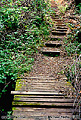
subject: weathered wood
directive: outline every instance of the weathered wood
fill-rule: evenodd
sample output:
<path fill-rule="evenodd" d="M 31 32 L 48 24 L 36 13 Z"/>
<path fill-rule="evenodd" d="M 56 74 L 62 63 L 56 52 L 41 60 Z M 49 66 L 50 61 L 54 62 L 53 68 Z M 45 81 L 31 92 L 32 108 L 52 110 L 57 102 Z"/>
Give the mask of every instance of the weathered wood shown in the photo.
<path fill-rule="evenodd" d="M 67 37 L 63 35 L 63 36 L 56 35 L 52 35 L 52 33 L 50 37 L 49 35 L 50 40 L 57 40 L 59 41 L 65 38 L 64 37 L 66 38 Z"/>
<path fill-rule="evenodd" d="M 72 113 L 72 110 L 74 109 L 64 108 L 50 108 L 49 110 L 49 108 L 35 107 L 23 107 L 25 108 L 21 107 L 16 107 L 16 110 L 14 111 L 18 111 L 19 113 L 19 111 L 26 112 L 33 112 L 31 113 L 36 112 L 44 112 L 45 114 L 49 112 L 50 113 Z"/>
<path fill-rule="evenodd" d="M 64 29 L 59 28 L 58 30 L 58 28 L 53 30 L 61 32 L 66 32 L 68 30 L 64 28 Z"/>
<path fill-rule="evenodd" d="M 37 76 L 35 77 L 33 76 L 33 77 L 22 77 L 22 78 L 18 78 L 18 79 L 48 79 L 49 81 L 50 79 L 55 80 L 58 79 L 58 78 L 54 78 L 54 77 L 44 77 L 44 76 Z M 64 79 L 67 79 L 66 77 L 65 78 L 62 78 L 64 80 Z M 60 79 L 60 78 L 59 78 Z"/>
<path fill-rule="evenodd" d="M 43 96 L 42 94 L 40 97 L 39 95 L 32 95 L 31 97 L 30 95 L 24 95 L 24 96 L 23 95 L 15 95 L 15 97 L 14 98 L 39 98 L 40 99 L 40 98 L 52 98 L 55 99 L 55 98 L 62 98 L 62 99 L 71 99 L 70 97 L 67 97 L 67 96 L 56 96 L 55 94 L 54 96 Z M 72 99 L 73 99 L 73 98 Z"/>
<path fill-rule="evenodd" d="M 63 42 L 61 41 L 49 41 L 44 44 L 48 47 L 53 47 L 57 46 L 57 47 L 61 46 Z"/>
<path fill-rule="evenodd" d="M 65 24 L 57 23 L 55 24 L 58 26 L 63 26 L 61 27 L 66 26 Z"/>
<path fill-rule="evenodd" d="M 56 31 L 52 31 L 52 34 L 55 35 L 66 35 L 66 32 L 62 32 Z"/>
<path fill-rule="evenodd" d="M 70 99 L 66 98 L 68 99 L 60 98 L 44 98 L 44 95 L 43 98 L 35 98 L 35 96 L 33 100 L 33 98 L 27 98 L 29 97 L 25 98 L 27 97 L 23 98 L 25 97 L 20 97 L 20 96 L 16 98 L 16 97 L 15 95 L 14 101 L 18 101 L 31 102 L 44 102 L 57 103 L 73 103 L 74 99 Z M 19 97 L 19 101 L 18 99 Z"/>
<path fill-rule="evenodd" d="M 32 92 L 20 91 L 11 91 L 11 94 L 18 95 L 64 95 L 61 93 L 49 92 Z"/>
<path fill-rule="evenodd" d="M 28 83 L 39 85 L 51 85 L 49 84 L 54 85 L 58 84 L 65 85 L 67 84 L 68 86 L 67 82 L 63 81 L 65 82 L 61 81 L 57 81 L 51 80 L 53 81 L 48 81 L 44 80 L 46 81 L 38 80 L 27 80 Z"/>
<path fill-rule="evenodd" d="M 13 101 L 13 103 L 11 104 L 16 105 L 21 105 L 19 106 L 24 105 L 24 106 L 29 105 L 36 105 L 43 106 L 41 105 L 46 106 L 52 106 L 65 107 L 73 107 L 73 103 L 59 103 L 53 102 L 55 103 L 51 102 L 44 102 L 40 101 L 42 102 L 38 101 L 40 102 L 36 101 L 38 102 L 31 101 L 27 102 L 29 101 L 25 102 L 27 101 Z"/>
<path fill-rule="evenodd" d="M 45 55 L 55 57 L 53 56 L 60 55 L 60 51 L 61 50 L 57 49 L 52 48 L 54 49 L 47 47 L 43 47 L 40 52 Z"/>
<path fill-rule="evenodd" d="M 60 49 L 56 48 L 54 48 L 42 47 L 41 51 L 42 51 L 46 52 L 44 51 L 49 52 L 58 52 L 56 53 L 60 52 Z"/>

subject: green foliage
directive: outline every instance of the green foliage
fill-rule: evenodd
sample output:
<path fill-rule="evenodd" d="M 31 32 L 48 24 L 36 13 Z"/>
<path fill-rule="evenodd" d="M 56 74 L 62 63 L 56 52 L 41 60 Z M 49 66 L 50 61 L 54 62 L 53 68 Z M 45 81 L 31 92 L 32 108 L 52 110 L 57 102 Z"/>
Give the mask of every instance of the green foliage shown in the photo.
<path fill-rule="evenodd" d="M 79 3 L 76 7 L 76 12 L 77 14 L 81 14 L 81 3 Z"/>
<path fill-rule="evenodd" d="M 64 14 L 66 10 L 68 7 L 67 3 L 65 6 L 59 5 L 58 7 L 60 11 L 60 12 Z"/>
<path fill-rule="evenodd" d="M 77 41 L 73 43 L 68 43 L 66 47 L 65 48 L 67 52 L 67 53 L 69 56 L 75 53 L 76 51 L 77 54 L 81 54 L 81 44 L 80 47 L 77 49 L 76 49 L 79 44 Z"/>
<path fill-rule="evenodd" d="M 2 0 L 1 2 L 0 13 L 0 87 L 3 83 L 4 86 L 7 86 L 8 82 L 11 81 L 16 80 L 18 76 L 19 76 L 24 73 L 31 70 L 34 59 L 33 56 L 36 51 L 37 53 L 37 48 L 42 44 L 43 40 L 43 39 L 47 39 L 49 34 L 49 29 L 47 28 L 51 25 L 47 24 L 46 14 L 47 15 L 48 13 L 48 17 L 51 11 L 50 7 L 48 10 L 49 5 L 49 1 L 45 2 L 44 0 L 36 0 L 32 1 L 32 0 L 28 3 L 28 1 L 16 0 L 18 1 L 13 2 L 13 0 L 5 0 L 7 1 Z M 2 91 L 2 87 L 1 86 L 0 91 L 7 92 L 4 90 Z"/>
<path fill-rule="evenodd" d="M 65 48 L 69 56 L 75 53 L 76 51 L 77 54 L 81 54 L 81 45 L 77 48 L 79 49 L 76 49 L 77 47 L 81 42 L 81 28 L 79 22 L 77 23 L 79 24 L 68 23 L 70 24 L 66 23 L 69 28 L 70 28 L 71 32 L 67 35 L 68 39 L 66 41 L 65 39 L 66 46 L 65 44 Z"/>

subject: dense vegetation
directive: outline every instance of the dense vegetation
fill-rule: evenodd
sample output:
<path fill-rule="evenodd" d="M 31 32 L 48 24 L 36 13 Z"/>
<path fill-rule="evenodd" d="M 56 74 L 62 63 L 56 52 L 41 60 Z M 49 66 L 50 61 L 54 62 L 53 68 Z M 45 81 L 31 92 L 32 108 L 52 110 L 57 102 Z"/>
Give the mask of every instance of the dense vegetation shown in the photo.
<path fill-rule="evenodd" d="M 38 47 L 42 44 L 44 38 L 45 40 L 47 36 L 48 34 L 49 36 L 49 32 L 48 28 L 49 24 L 47 22 L 46 15 L 47 13 L 49 17 L 50 11 L 49 13 L 47 12 L 51 10 L 50 9 L 48 1 L 47 2 L 47 3 L 43 0 L 26 1 L 22 0 L 17 0 L 13 2 L 13 0 L 5 0 L 7 1 L 2 0 L 0 4 L 1 4 L 0 11 L 0 85 L 4 84 L 7 88 L 9 82 L 17 79 L 17 77 L 23 73 L 28 71 L 31 69 L 32 63 L 34 60 L 33 56 L 32 56 L 34 52 L 36 52 Z M 2 91 L 5 92 L 5 90 Z M 2 90 L 1 88 L 0 91 Z"/>
<path fill-rule="evenodd" d="M 34 53 L 36 53 L 38 48 L 38 47 L 42 45 L 43 41 L 47 39 L 49 34 L 49 29 L 50 25 L 48 20 L 49 19 L 50 13 L 52 13 L 52 11 L 50 8 L 49 1 L 45 2 L 44 0 L 29 0 L 29 3 L 28 0 L 2 0 L 0 3 L 0 103 L 1 103 L 0 107 L 0 111 L 4 112 L 5 110 L 6 112 L 6 107 L 9 111 L 9 108 L 11 100 L 12 99 L 11 96 L 7 96 L 9 95 L 11 90 L 15 88 L 14 84 L 19 76 L 22 74 L 31 70 L 34 59 Z M 49 18 L 47 19 L 46 15 Z M 8 101 L 8 103 L 8 104 L 5 103 Z M 10 102 L 9 102 L 8 100 L 10 100 Z"/>
<path fill-rule="evenodd" d="M 68 39 L 66 40 L 65 41 L 65 50 L 67 51 L 67 55 L 72 57 L 73 61 L 76 61 L 76 58 L 79 57 L 80 53 L 81 55 L 81 32 L 80 19 L 81 5 L 81 3 L 77 4 L 79 5 L 75 4 L 75 7 L 73 8 L 75 8 L 73 13 L 71 17 L 70 15 L 70 20 L 68 24 L 67 22 L 67 24 L 70 29 L 70 33 L 67 35 Z M 72 81 L 71 80 L 75 78 L 76 76 L 75 72 L 75 68 L 76 64 L 77 64 L 79 71 L 81 67 L 81 62 L 77 60 L 77 62 L 75 62 L 71 69 L 68 69 L 72 66 L 68 65 L 66 68 L 65 73 L 68 78 L 68 80 L 70 80 L 71 83 Z M 73 9 L 72 7 L 71 9 Z M 78 70 L 77 72 L 79 72 Z M 79 73 L 77 74 L 79 75 Z M 81 76 L 77 76 L 79 77 Z M 73 78 L 72 77 L 73 75 Z"/>

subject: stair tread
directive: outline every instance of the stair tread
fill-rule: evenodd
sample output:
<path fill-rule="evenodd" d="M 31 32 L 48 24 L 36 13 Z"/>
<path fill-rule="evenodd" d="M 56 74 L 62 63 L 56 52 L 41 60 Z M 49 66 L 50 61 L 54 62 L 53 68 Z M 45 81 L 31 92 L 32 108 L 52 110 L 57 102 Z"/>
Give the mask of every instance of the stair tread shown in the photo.
<path fill-rule="evenodd" d="M 57 116 L 56 120 L 57 120 L 58 116 L 61 120 L 64 120 L 64 118 L 62 119 L 60 118 L 61 115 L 62 116 L 64 117 L 65 115 L 66 119 L 67 120 L 68 117 L 71 118 L 72 117 L 72 113 L 59 113 L 51 112 L 53 113 L 49 112 L 50 113 L 46 112 L 48 113 L 44 112 L 24 112 L 20 111 L 20 112 L 15 111 L 13 115 L 18 117 L 19 116 L 20 117 L 21 115 L 21 119 L 23 115 L 27 120 L 32 120 L 31 118 L 33 118 L 33 120 L 40 120 L 45 120 L 45 118 L 51 118 L 49 119 L 54 118 L 53 120 L 55 120 L 54 116 Z M 26 117 L 29 116 L 29 119 Z M 70 120 L 69 118 L 68 120 Z M 51 117 L 48 117 L 49 116 Z M 66 116 L 67 116 L 67 117 L 66 117 Z"/>
<path fill-rule="evenodd" d="M 65 95 L 61 93 L 51 92 L 32 92 L 20 91 L 11 91 L 11 94 L 18 95 Z"/>
<path fill-rule="evenodd" d="M 54 35 L 60 35 L 58 36 L 62 35 L 60 36 L 65 35 L 66 35 L 66 30 L 65 32 L 63 31 L 54 31 L 54 29 L 51 33 Z"/>
<path fill-rule="evenodd" d="M 39 87 L 39 89 L 34 88 L 33 90 L 33 88 L 28 91 L 35 92 L 50 92 L 50 93 L 54 92 L 58 92 L 58 94 L 60 90 L 59 90 L 55 88 L 53 90 L 51 89 L 42 89 L 42 91 Z M 61 89 L 62 92 L 64 92 L 64 88 L 63 90 Z"/>
<path fill-rule="evenodd" d="M 55 28 L 52 30 L 59 31 L 67 31 L 67 27 L 66 29 L 62 29 L 58 28 L 60 29 L 56 28 L 55 30 Z"/>
<path fill-rule="evenodd" d="M 63 41 L 48 41 L 44 44 L 54 44 L 58 45 L 59 44 L 63 44 Z"/>
<path fill-rule="evenodd" d="M 31 79 L 36 79 L 37 80 L 42 79 L 53 80 L 57 80 L 58 78 L 51 77 L 39 76 L 31 76 L 33 77 L 29 76 L 27 77 L 23 77 L 19 79 L 28 79 L 26 80 Z M 62 78 L 60 78 L 58 79 L 67 80 L 67 78 L 65 77 Z"/>
<path fill-rule="evenodd" d="M 72 111 L 72 109 L 66 108 L 67 109 L 63 108 L 49 108 L 51 109 L 47 108 L 33 107 L 32 108 L 30 107 L 25 108 L 27 107 L 16 107 L 16 110 L 14 111 L 18 111 L 29 112 L 33 112 L 31 113 L 36 112 L 45 112 L 46 113 L 47 112 L 52 113 L 50 112 L 57 113 L 59 112 L 64 113 L 71 113 Z"/>
<path fill-rule="evenodd" d="M 41 51 L 44 52 L 59 52 L 61 51 L 57 48 L 54 48 L 42 47 Z"/>
<path fill-rule="evenodd" d="M 66 85 L 67 84 L 68 86 L 67 82 L 63 81 L 44 81 L 38 80 L 40 81 L 32 80 L 33 81 L 29 80 L 31 81 L 26 81 L 29 83 L 38 85 L 37 84 L 39 85 L 42 84 L 44 85 L 53 83 L 51 84 L 54 85 L 58 83 L 59 85 L 59 83 L 63 85 L 63 84 Z"/>
<path fill-rule="evenodd" d="M 58 86 L 56 87 L 56 86 L 49 87 L 49 86 L 38 86 L 37 88 L 36 86 L 32 85 L 31 86 L 27 87 L 33 90 L 34 89 L 34 90 L 37 90 L 37 89 L 43 91 L 44 90 L 46 91 L 46 90 L 52 90 L 52 91 L 59 90 L 59 91 L 61 90 L 61 91 L 64 91 L 66 89 L 67 90 L 69 86 L 68 87 L 62 87 L 62 86 L 60 86 L 59 87 Z M 47 88 L 48 87 L 48 88 Z M 58 89 L 57 89 L 58 88 Z M 42 89 L 42 90 L 41 89 Z"/>
<path fill-rule="evenodd" d="M 36 101 L 37 102 L 33 101 L 28 101 L 30 102 L 26 101 L 28 102 L 24 101 L 26 102 L 22 101 L 13 101 L 13 103 L 11 104 L 16 105 L 38 105 L 51 106 L 59 106 L 57 107 L 62 106 L 63 107 L 64 106 L 69 107 L 73 107 L 73 103 L 65 103 L 61 104 L 63 103 L 59 103 L 53 102 L 55 103 L 51 102 L 45 101 L 47 102 L 39 101 L 40 102 Z"/>
<path fill-rule="evenodd" d="M 44 80 L 46 81 L 38 80 L 31 80 L 33 81 L 29 80 L 25 82 L 31 83 L 33 83 L 37 84 L 35 83 L 40 84 L 49 84 L 53 83 L 51 84 L 55 83 L 54 84 L 58 82 L 58 83 L 62 83 L 67 84 L 67 82 L 63 81 L 56 81 L 52 80 L 50 81 Z"/>
<path fill-rule="evenodd" d="M 59 33 L 65 33 L 67 32 L 63 32 L 52 30 L 52 32 Z"/>
<path fill-rule="evenodd" d="M 39 96 L 35 95 L 37 96 L 33 95 L 35 96 L 31 95 L 33 96 L 29 95 L 23 95 L 25 96 L 21 95 L 15 95 L 14 98 L 16 97 L 17 98 L 50 98 L 51 100 L 51 98 L 55 99 L 56 98 L 69 99 L 74 99 L 67 96 L 54 96 L 56 95 L 52 96 L 46 96 L 40 95 L 42 96 L 38 95 Z"/>
<path fill-rule="evenodd" d="M 51 104 L 51 102 L 55 103 L 53 102 L 58 103 L 73 103 L 74 99 L 70 99 L 66 98 L 68 99 L 60 98 L 43 98 L 45 97 L 41 98 L 30 98 L 26 97 L 28 98 L 24 97 L 26 98 L 20 96 L 18 97 L 15 96 L 14 99 L 14 101 L 20 101 L 33 102 L 50 102 Z"/>
<path fill-rule="evenodd" d="M 63 39 L 65 37 L 66 39 L 66 34 L 65 36 L 63 35 L 64 36 L 55 35 L 51 35 L 48 37 L 52 38 Z"/>

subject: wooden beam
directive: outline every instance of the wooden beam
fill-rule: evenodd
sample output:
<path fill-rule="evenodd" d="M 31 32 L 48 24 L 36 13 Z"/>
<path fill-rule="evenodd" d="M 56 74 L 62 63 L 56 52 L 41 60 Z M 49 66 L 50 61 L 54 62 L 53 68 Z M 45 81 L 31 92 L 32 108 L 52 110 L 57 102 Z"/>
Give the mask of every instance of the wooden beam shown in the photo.
<path fill-rule="evenodd" d="M 60 95 L 58 96 L 65 95 L 61 93 L 49 92 L 32 92 L 20 91 L 11 91 L 11 94 L 16 95 Z"/>

